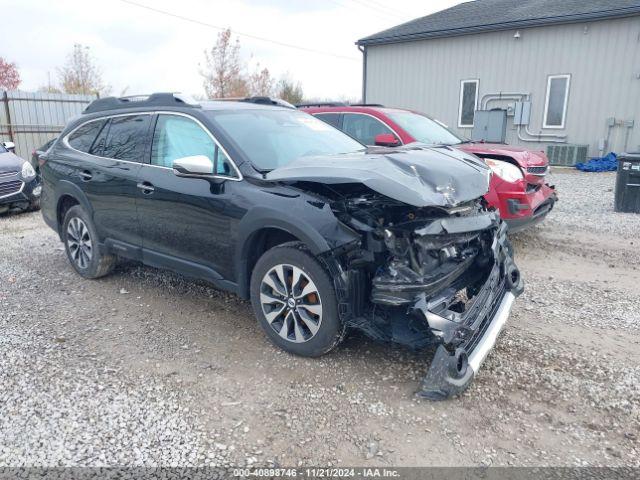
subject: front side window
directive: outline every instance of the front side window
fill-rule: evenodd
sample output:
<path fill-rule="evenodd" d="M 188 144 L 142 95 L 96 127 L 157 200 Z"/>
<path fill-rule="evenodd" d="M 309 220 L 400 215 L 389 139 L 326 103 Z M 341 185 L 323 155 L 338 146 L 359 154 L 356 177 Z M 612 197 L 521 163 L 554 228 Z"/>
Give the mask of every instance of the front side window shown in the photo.
<path fill-rule="evenodd" d="M 449 145 L 461 144 L 464 140 L 459 137 L 437 122 L 426 116 L 408 111 L 397 111 L 388 113 L 389 118 L 413 137 L 416 141 L 428 144 Z"/>
<path fill-rule="evenodd" d="M 367 115 L 361 114 L 345 113 L 343 120 L 343 131 L 356 139 L 366 145 L 375 145 L 375 136 L 382 134 L 391 134 L 397 138 L 393 131 L 376 118 Z"/>
<path fill-rule="evenodd" d="M 568 96 L 569 91 L 570 75 L 553 75 L 548 77 L 547 86 L 544 117 L 543 128 L 564 128 Z"/>
<path fill-rule="evenodd" d="M 217 175 L 226 176 L 233 176 L 234 172 L 230 161 L 224 152 L 216 144 L 209 133 L 193 120 L 183 116 L 160 114 L 157 121 L 153 138 L 151 164 L 169 168 L 173 168 L 173 161 L 177 159 L 192 156 L 203 155 L 210 159 L 212 166 L 212 172 Z"/>
<path fill-rule="evenodd" d="M 98 120 L 96 121 L 92 121 L 85 124 L 76 129 L 68 138 L 68 144 L 74 149 L 88 154 L 97 136 L 100 132 L 105 123 L 105 120 Z"/>
<path fill-rule="evenodd" d="M 465 80 L 461 81 L 460 90 L 460 100 L 459 109 L 458 126 L 462 128 L 468 128 L 473 127 L 475 111 L 477 107 L 479 80 L 474 79 L 472 80 Z"/>
<path fill-rule="evenodd" d="M 161 114 L 158 118 L 153 138 L 151 162 L 154 165 L 172 168 L 174 160 L 190 156 L 203 155 L 209 158 L 213 164 L 215 152 L 215 143 L 209 134 L 199 125 L 194 121 L 185 117 L 174 115 L 165 115 Z"/>
<path fill-rule="evenodd" d="M 343 133 L 311 115 L 292 109 L 252 109 L 238 110 L 218 110 L 205 112 L 218 127 L 226 134 L 237 149 L 260 171 L 268 171 L 283 166 L 300 157 L 320 155 L 331 155 L 364 151 L 364 146 Z"/>
<path fill-rule="evenodd" d="M 216 147 L 216 151 L 215 164 L 214 171 L 216 175 L 225 176 L 234 176 L 230 160 L 220 147 Z"/>
<path fill-rule="evenodd" d="M 96 155 L 108 158 L 136 162 L 142 162 L 144 154 L 145 146 L 150 120 L 150 115 L 132 115 L 120 117 L 112 117 L 109 122 L 105 136 L 104 144 L 98 147 L 100 153 L 95 153 Z"/>

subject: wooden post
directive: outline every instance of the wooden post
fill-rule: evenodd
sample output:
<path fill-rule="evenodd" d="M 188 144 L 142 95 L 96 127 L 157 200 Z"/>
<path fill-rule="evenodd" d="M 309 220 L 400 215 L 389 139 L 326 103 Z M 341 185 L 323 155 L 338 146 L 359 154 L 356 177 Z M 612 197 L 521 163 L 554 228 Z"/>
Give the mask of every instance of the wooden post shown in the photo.
<path fill-rule="evenodd" d="M 10 113 L 9 104 L 9 100 L 6 89 L 3 92 L 3 100 L 6 116 L 9 140 L 14 143 L 14 138 L 13 133 Z"/>

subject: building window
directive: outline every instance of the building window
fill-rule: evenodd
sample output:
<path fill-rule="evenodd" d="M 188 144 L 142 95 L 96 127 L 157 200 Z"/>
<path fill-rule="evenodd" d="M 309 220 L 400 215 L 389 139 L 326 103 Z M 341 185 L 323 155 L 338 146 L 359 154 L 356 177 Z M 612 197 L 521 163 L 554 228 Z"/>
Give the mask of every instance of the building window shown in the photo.
<path fill-rule="evenodd" d="M 460 98 L 458 122 L 458 126 L 462 128 L 469 127 L 473 127 L 474 123 L 474 115 L 477 108 L 479 81 L 478 79 L 474 79 L 470 80 L 462 80 L 460 86 Z"/>
<path fill-rule="evenodd" d="M 556 128 L 560 129 L 564 128 L 570 81 L 570 74 L 564 74 L 562 75 L 551 75 L 548 77 L 547 84 L 545 104 L 543 128 Z"/>

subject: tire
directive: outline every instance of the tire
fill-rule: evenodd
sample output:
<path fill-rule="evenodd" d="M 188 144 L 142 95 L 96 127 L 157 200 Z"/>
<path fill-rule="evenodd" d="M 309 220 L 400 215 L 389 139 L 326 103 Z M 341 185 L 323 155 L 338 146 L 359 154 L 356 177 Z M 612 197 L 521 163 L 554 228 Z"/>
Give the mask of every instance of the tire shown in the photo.
<path fill-rule="evenodd" d="M 307 357 L 318 357 L 328 352 L 337 346 L 344 337 L 345 327 L 339 317 L 337 300 L 332 280 L 318 261 L 310 254 L 298 245 L 287 244 L 270 249 L 258 260 L 252 273 L 250 289 L 253 308 L 259 323 L 271 341 L 279 347 L 288 352 Z M 286 289 L 283 283 L 281 277 L 287 282 Z"/>
<path fill-rule="evenodd" d="M 62 235 L 66 253 L 71 264 L 82 277 L 92 279 L 103 277 L 111 272 L 116 262 L 116 256 L 101 253 L 98 244 L 98 238 L 92 221 L 90 217 L 81 206 L 77 205 L 70 208 L 65 215 L 62 227 Z"/>
<path fill-rule="evenodd" d="M 41 203 L 40 201 L 40 197 L 33 199 L 30 203 L 29 207 L 29 211 L 36 211 L 40 210 Z"/>

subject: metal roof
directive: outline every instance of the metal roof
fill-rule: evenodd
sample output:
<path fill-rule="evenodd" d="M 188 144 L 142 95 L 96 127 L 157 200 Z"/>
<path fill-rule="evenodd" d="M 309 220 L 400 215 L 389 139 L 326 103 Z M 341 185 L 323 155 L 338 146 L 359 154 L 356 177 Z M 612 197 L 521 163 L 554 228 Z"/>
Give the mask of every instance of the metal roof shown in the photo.
<path fill-rule="evenodd" d="M 410 21 L 356 41 L 358 45 L 369 45 L 404 42 L 414 40 L 462 35 L 492 31 L 566 23 L 571 23 L 629 16 L 640 15 L 640 0 L 476 0 L 457 5 L 448 9 Z"/>

